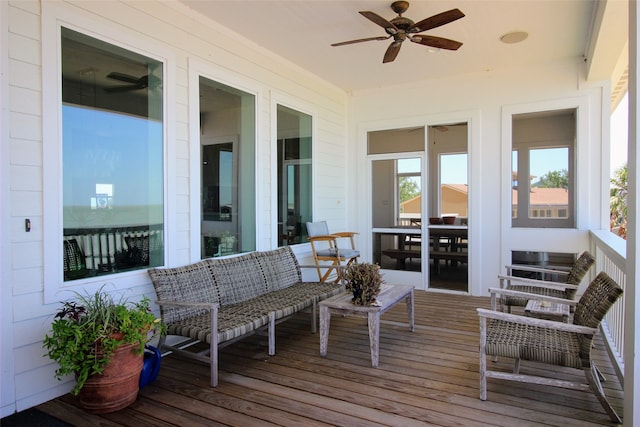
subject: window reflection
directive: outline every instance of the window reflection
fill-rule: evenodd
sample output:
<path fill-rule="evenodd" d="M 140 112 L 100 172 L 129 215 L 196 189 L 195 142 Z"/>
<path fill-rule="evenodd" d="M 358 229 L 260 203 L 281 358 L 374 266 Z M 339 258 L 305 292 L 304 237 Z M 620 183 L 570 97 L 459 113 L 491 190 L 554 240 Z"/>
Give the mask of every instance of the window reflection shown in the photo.
<path fill-rule="evenodd" d="M 312 221 L 312 116 L 278 104 L 277 113 L 278 140 L 277 144 L 278 168 L 278 246 L 288 245 L 305 242 L 307 237 L 306 222 Z"/>
<path fill-rule="evenodd" d="M 62 68 L 63 224 L 63 263 L 65 280 L 161 265 L 164 261 L 163 225 L 164 221 L 162 90 L 162 63 L 67 29 L 62 28 Z"/>
<path fill-rule="evenodd" d="M 224 256 L 256 249 L 255 248 L 255 96 L 251 94 L 204 77 L 199 77 L 200 106 L 201 184 L 201 258 Z"/>

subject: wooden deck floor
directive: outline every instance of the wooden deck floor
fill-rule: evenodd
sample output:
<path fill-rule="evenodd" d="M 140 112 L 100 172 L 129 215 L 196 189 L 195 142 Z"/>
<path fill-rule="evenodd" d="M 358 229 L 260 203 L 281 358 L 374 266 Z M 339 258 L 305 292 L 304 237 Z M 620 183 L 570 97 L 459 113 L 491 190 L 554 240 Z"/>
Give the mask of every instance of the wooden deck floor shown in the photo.
<path fill-rule="evenodd" d="M 488 298 L 416 291 L 416 330 L 412 333 L 407 330 L 405 305 L 401 303 L 385 314 L 381 328 L 380 365 L 377 369 L 371 367 L 366 320 L 358 318 L 332 316 L 327 358 L 319 357 L 319 335 L 310 333 L 308 314 L 301 314 L 277 327 L 277 355 L 267 356 L 266 336 L 252 336 L 221 351 L 221 379 L 218 388 L 209 388 L 208 366 L 171 356 L 164 358 L 159 379 L 141 390 L 138 400 L 131 406 L 118 412 L 100 416 L 88 414 L 77 408 L 71 395 L 39 405 L 39 409 L 73 425 L 172 426 L 224 425 L 243 426 L 295 425 L 304 426 L 367 426 L 378 425 L 401 426 L 433 425 L 450 426 L 537 426 L 541 425 L 570 426 L 611 425 L 608 417 L 591 393 L 489 379 L 488 400 L 483 402 L 478 398 L 478 320 L 475 307 L 489 307 Z M 609 380 L 604 383 L 607 395 L 616 409 L 622 415 L 622 391 L 600 341 L 596 341 L 598 365 Z M 562 370 L 562 377 L 583 376 L 582 371 Z M 545 368 L 523 362 L 522 372 Z M 497 362 L 509 370 L 511 360 Z"/>

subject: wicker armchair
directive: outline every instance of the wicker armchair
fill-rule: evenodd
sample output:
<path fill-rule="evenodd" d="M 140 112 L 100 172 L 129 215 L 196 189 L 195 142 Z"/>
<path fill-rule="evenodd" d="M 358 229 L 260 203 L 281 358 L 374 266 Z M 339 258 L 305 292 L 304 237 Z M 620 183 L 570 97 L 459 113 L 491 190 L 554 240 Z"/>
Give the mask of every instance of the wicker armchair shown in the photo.
<path fill-rule="evenodd" d="M 346 268 L 360 256 L 360 251 L 355 248 L 355 243 L 354 236 L 359 233 L 353 232 L 341 232 L 329 233 L 328 225 L 326 221 L 318 222 L 307 222 L 308 239 L 311 244 L 312 253 L 317 270 L 320 282 L 325 282 L 335 269 L 336 275 L 335 283 L 340 282 L 342 275 L 342 268 Z M 343 240 L 350 242 L 348 246 L 339 247 L 339 243 Z M 344 261 L 346 266 L 341 266 Z M 322 273 L 323 268 L 326 272 Z M 330 264 L 326 264 L 327 260 Z"/>
<path fill-rule="evenodd" d="M 529 266 L 506 266 L 507 270 L 507 275 L 498 275 L 501 289 L 518 291 L 528 293 L 538 294 L 565 299 L 574 299 L 579 286 L 588 271 L 595 262 L 595 258 L 586 250 L 577 259 L 569 271 L 540 268 Z M 526 306 L 528 299 L 520 296 L 503 294 L 499 301 L 500 305 L 500 311 L 504 311 L 504 307 L 506 306 L 510 314 L 512 306 Z M 533 272 L 541 274 L 543 278 L 549 275 L 557 278 L 557 281 L 532 279 L 522 277 L 518 277 L 511 275 L 514 270 Z"/>
<path fill-rule="evenodd" d="M 494 378 L 583 390 L 591 390 L 595 395 L 613 422 L 620 423 L 620 418 L 607 400 L 600 381 L 604 379 L 600 374 L 591 357 L 592 342 L 602 319 L 610 308 L 624 291 L 603 271 L 592 281 L 579 301 L 569 300 L 564 302 L 575 306 L 575 312 L 572 323 L 556 322 L 477 308 L 480 319 L 480 400 L 487 400 L 487 378 Z M 519 374 L 520 360 L 533 361 L 551 365 L 582 369 L 587 381 L 580 383 L 542 376 Z M 506 357 L 515 359 L 514 373 L 487 369 L 487 357 Z M 539 299 L 549 299 L 540 295 Z"/>

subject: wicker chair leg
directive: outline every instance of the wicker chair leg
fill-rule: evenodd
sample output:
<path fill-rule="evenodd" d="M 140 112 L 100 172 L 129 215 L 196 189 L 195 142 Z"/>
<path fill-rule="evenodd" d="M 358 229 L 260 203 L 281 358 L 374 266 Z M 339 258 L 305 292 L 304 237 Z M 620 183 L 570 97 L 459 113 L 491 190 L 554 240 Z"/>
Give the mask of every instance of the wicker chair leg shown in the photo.
<path fill-rule="evenodd" d="M 479 362 L 480 378 L 480 400 L 485 401 L 487 397 L 487 382 L 486 371 L 487 373 L 486 364 L 487 360 L 486 349 L 487 322 L 486 318 L 480 318 L 480 345 L 479 352 L 480 358 Z"/>
<path fill-rule="evenodd" d="M 606 378 L 602 373 L 593 362 L 592 365 L 594 369 L 600 382 L 605 382 L 606 380 Z"/>
<path fill-rule="evenodd" d="M 210 358 L 210 373 L 211 387 L 218 387 L 218 307 L 214 306 L 211 312 L 211 331 L 209 356 Z"/>
<path fill-rule="evenodd" d="M 269 317 L 268 332 L 268 352 L 269 356 L 275 355 L 275 312 L 270 312 L 268 316 Z"/>
<path fill-rule="evenodd" d="M 318 302 L 319 298 L 316 296 L 313 297 L 312 308 L 312 312 L 311 331 L 313 334 L 317 333 L 317 320 L 318 316 L 317 312 Z"/>
<path fill-rule="evenodd" d="M 584 369 L 585 375 L 590 388 L 595 395 L 602 406 L 610 417 L 611 421 L 618 424 L 622 423 L 621 419 L 613 408 L 609 403 L 605 395 L 602 387 L 598 378 L 597 369 L 594 365 L 591 365 L 591 368 Z"/>

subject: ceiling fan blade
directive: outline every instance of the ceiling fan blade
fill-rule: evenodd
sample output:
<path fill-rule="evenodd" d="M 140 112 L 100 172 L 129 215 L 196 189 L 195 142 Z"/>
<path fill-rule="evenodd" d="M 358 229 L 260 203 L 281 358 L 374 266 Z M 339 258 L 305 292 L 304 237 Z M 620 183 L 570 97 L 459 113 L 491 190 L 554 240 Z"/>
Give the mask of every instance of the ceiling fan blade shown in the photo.
<path fill-rule="evenodd" d="M 121 85 L 123 86 L 119 86 L 107 87 L 104 89 L 106 92 L 113 93 L 119 93 L 132 91 L 141 89 L 139 87 L 132 85 Z"/>
<path fill-rule="evenodd" d="M 459 9 L 454 9 L 438 14 L 422 20 L 414 24 L 406 30 L 411 33 L 418 33 L 447 24 L 461 18 L 465 16 Z"/>
<path fill-rule="evenodd" d="M 400 41 L 395 41 L 390 44 L 390 45 L 386 51 L 383 59 L 383 63 L 386 63 L 391 62 L 395 60 L 399 52 L 402 42 Z"/>
<path fill-rule="evenodd" d="M 463 43 L 453 40 L 440 37 L 423 35 L 417 35 L 410 37 L 410 40 L 415 43 L 438 48 L 450 50 L 456 50 L 460 48 Z"/>
<path fill-rule="evenodd" d="M 135 84 L 139 82 L 139 78 L 122 73 L 116 72 L 111 72 L 105 77 L 112 79 Z"/>
<path fill-rule="evenodd" d="M 392 36 L 390 35 L 388 36 L 382 36 L 359 39 L 347 41 L 331 44 L 331 46 L 340 46 L 357 43 L 362 42 L 377 40 L 386 40 Z"/>
<path fill-rule="evenodd" d="M 360 11 L 359 13 L 368 19 L 380 26 L 383 27 L 388 34 L 394 34 L 399 30 L 395 25 L 384 18 L 380 16 L 373 12 L 367 11 Z"/>

